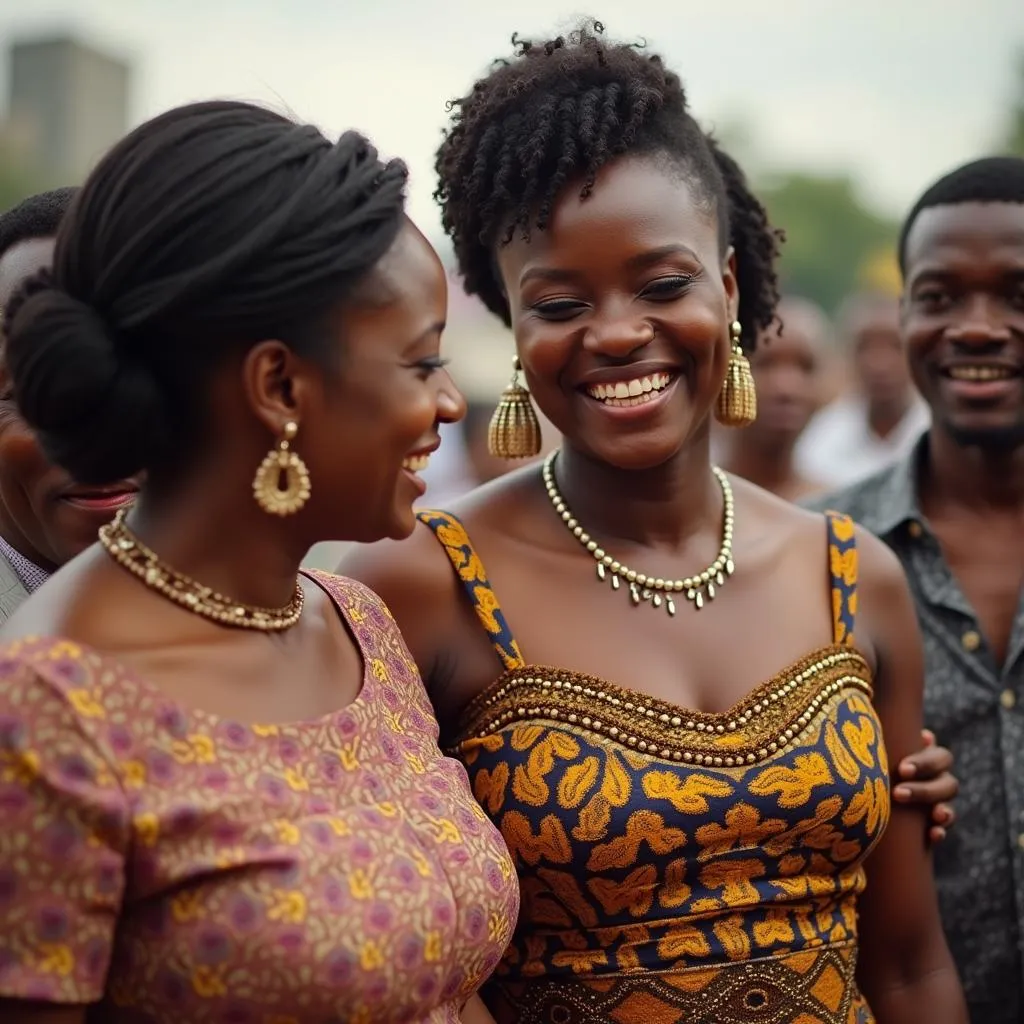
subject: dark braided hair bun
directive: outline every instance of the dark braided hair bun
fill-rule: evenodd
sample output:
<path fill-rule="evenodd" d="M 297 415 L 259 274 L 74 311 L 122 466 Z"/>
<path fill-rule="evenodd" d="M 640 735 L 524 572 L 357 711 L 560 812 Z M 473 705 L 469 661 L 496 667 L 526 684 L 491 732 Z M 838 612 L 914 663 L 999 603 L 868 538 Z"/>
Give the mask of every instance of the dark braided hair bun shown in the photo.
<path fill-rule="evenodd" d="M 678 165 L 700 196 L 716 208 L 723 250 L 733 245 L 740 298 L 739 316 L 746 348 L 753 348 L 757 335 L 773 322 L 778 296 L 775 269 L 780 234 L 770 227 L 765 210 L 749 189 L 740 167 L 703 131 L 689 112 L 682 82 L 656 55 L 645 53 L 642 46 L 609 42 L 600 22 L 589 21 L 572 33 L 540 44 L 513 36 L 514 56 L 502 60 L 463 97 L 450 102 L 451 121 L 435 160 L 439 183 L 435 196 L 441 205 L 443 226 L 452 240 L 465 287 L 509 326 L 510 315 L 493 259 L 495 247 L 510 240 L 517 231 L 528 237 L 532 229 L 544 230 L 561 190 L 576 182 L 584 198 L 590 193 L 599 170 L 618 156 L 660 154 Z"/>
<path fill-rule="evenodd" d="M 406 169 L 399 161 L 383 162 L 365 137 L 348 131 L 334 144 L 316 129 L 250 103 L 215 101 L 174 108 L 133 130 L 103 158 L 74 199 L 59 228 L 53 271 L 28 283 L 8 308 L 6 356 L 18 407 L 51 458 L 82 483 L 107 483 L 144 470 L 171 473 L 200 451 L 208 414 L 206 400 L 210 373 L 230 355 L 267 338 L 279 338 L 299 354 L 331 367 L 335 355 L 331 332 L 324 329 L 326 319 L 391 248 L 403 222 Z"/>

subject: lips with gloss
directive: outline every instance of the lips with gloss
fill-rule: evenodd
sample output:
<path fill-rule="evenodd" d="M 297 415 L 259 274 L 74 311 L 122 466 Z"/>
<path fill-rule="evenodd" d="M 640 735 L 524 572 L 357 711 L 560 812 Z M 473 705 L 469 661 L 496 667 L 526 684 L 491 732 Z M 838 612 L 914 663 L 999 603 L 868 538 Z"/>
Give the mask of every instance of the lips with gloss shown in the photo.
<path fill-rule="evenodd" d="M 134 502 L 138 491 L 129 488 L 114 490 L 79 490 L 62 495 L 61 500 L 70 505 L 87 511 L 106 512 L 114 512 Z"/>

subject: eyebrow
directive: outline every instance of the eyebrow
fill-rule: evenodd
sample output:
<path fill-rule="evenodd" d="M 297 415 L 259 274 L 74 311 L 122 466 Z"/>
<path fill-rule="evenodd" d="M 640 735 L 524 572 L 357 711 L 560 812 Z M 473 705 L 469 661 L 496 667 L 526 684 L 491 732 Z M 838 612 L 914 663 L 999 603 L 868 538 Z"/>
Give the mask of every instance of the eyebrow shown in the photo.
<path fill-rule="evenodd" d="M 638 269 L 652 265 L 669 256 L 684 255 L 699 263 L 701 262 L 697 255 L 690 247 L 675 243 L 670 243 L 635 255 L 626 260 L 625 265 L 631 269 Z M 539 280 L 555 283 L 577 280 L 581 275 L 578 271 L 543 267 L 535 267 L 527 270 L 520 277 L 520 287 L 532 280 Z"/>
<path fill-rule="evenodd" d="M 925 266 L 924 268 L 909 275 L 907 281 L 907 286 L 912 288 L 920 283 L 935 282 L 941 282 L 958 279 L 961 275 L 961 270 L 938 266 Z M 1002 268 L 1000 276 L 1006 279 L 1013 280 L 1024 278 L 1024 263 L 1019 265 Z"/>
<path fill-rule="evenodd" d="M 668 256 L 679 255 L 685 255 L 700 263 L 699 256 L 688 246 L 676 243 L 670 243 L 639 254 L 626 261 L 629 267 L 644 267 L 655 263 Z"/>
<path fill-rule="evenodd" d="M 433 336 L 442 334 L 446 327 L 446 321 L 442 320 L 434 323 L 422 332 L 408 344 L 403 351 L 407 352 L 411 350 L 428 338 Z"/>

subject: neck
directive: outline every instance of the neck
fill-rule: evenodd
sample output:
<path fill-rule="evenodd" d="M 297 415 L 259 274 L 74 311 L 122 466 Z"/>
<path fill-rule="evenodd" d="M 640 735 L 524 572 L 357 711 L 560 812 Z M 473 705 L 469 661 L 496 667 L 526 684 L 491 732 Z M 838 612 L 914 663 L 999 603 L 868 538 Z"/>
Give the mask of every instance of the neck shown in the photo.
<path fill-rule="evenodd" d="M 910 408 L 911 401 L 909 397 L 905 397 L 899 401 L 868 406 L 868 423 L 871 430 L 876 436 L 884 440 L 896 429 Z"/>
<path fill-rule="evenodd" d="M 224 485 L 223 470 L 219 481 L 204 473 L 191 482 L 165 492 L 145 490 L 128 517 L 127 525 L 171 569 L 242 604 L 273 608 L 285 607 L 294 595 L 297 575 L 309 545 L 295 544 L 294 531 L 287 529 L 286 522 L 262 512 L 251 497 L 251 483 L 239 480 L 236 486 Z"/>
<path fill-rule="evenodd" d="M 773 441 L 769 444 L 759 444 L 756 435 L 748 435 L 744 437 L 737 436 L 729 439 L 726 457 L 723 462 L 723 467 L 735 475 L 773 493 L 787 492 L 800 482 L 794 464 L 795 441 Z"/>
<path fill-rule="evenodd" d="M 988 450 L 960 445 L 937 425 L 930 430 L 927 471 L 921 483 L 922 500 L 925 505 L 955 507 L 977 511 L 1024 512 L 1024 444 L 1005 450 Z"/>
<path fill-rule="evenodd" d="M 721 531 L 722 500 L 721 489 L 711 471 L 708 439 L 706 435 L 665 463 L 647 470 L 623 470 L 596 460 L 566 444 L 560 450 L 555 467 L 556 484 L 566 503 L 586 530 L 593 535 L 614 538 L 649 547 L 677 551 L 698 532 L 709 529 Z"/>

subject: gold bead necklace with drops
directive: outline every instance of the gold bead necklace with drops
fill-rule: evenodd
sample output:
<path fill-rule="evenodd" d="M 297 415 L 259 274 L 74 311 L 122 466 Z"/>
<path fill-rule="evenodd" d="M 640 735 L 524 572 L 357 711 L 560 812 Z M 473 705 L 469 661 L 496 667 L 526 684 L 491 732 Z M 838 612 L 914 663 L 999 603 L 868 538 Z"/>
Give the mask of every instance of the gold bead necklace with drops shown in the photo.
<path fill-rule="evenodd" d="M 722 490 L 724 508 L 723 513 L 722 541 L 719 552 L 713 563 L 699 574 L 675 580 L 656 577 L 631 569 L 605 552 L 580 524 L 565 502 L 555 483 L 554 467 L 558 452 L 554 451 L 543 461 L 542 474 L 547 494 L 556 512 L 572 534 L 595 560 L 597 577 L 600 582 L 609 581 L 613 590 L 618 590 L 624 580 L 633 605 L 638 607 L 643 601 L 658 609 L 664 604 L 669 615 L 674 616 L 676 612 L 674 595 L 682 594 L 698 611 L 715 598 L 717 591 L 735 570 L 732 552 L 734 517 L 734 498 L 727 475 L 716 465 L 712 470 Z"/>

